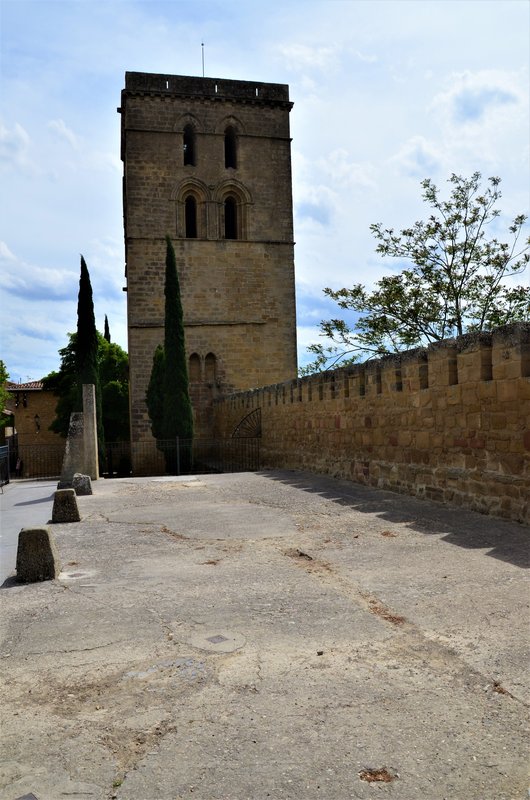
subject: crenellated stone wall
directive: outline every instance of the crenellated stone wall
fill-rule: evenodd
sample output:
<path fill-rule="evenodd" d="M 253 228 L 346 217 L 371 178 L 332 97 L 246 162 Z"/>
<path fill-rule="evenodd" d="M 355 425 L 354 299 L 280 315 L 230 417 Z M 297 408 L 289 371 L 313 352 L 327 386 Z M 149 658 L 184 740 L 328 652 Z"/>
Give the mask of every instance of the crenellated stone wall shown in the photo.
<path fill-rule="evenodd" d="M 244 417 L 259 408 L 261 416 L 263 466 L 302 469 L 349 479 L 369 485 L 463 506 L 485 513 L 530 523 L 530 324 L 519 324 L 500 328 L 491 334 L 469 335 L 416 350 L 317 375 L 219 398 L 214 401 L 216 435 L 229 437 Z"/>

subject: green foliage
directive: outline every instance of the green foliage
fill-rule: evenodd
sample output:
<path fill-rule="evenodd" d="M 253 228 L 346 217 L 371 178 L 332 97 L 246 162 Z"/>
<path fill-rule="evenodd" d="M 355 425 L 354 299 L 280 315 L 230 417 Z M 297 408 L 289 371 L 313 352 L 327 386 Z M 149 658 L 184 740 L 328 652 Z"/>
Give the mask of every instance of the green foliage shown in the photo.
<path fill-rule="evenodd" d="M 481 188 L 481 174 L 477 172 L 469 179 L 453 174 L 449 180 L 452 185 L 449 200 L 440 199 L 439 190 L 429 178 L 422 181 L 423 198 L 433 211 L 428 218 L 398 232 L 377 223 L 369 226 L 377 242 L 376 253 L 409 263 L 399 274 L 382 277 L 371 291 L 361 284 L 337 290 L 323 289 L 326 295 L 336 301 L 340 309 L 355 313 L 358 317 L 352 327 L 342 319 L 323 321 L 320 326 L 322 334 L 334 341 L 332 346 L 312 345 L 308 348 L 317 359 L 301 371 L 305 374 L 327 368 L 339 362 L 349 363 L 361 357 L 378 356 L 416 347 L 472 331 L 487 331 L 509 322 L 530 320 L 530 290 L 512 279 L 525 273 L 530 259 L 528 239 L 523 245 L 519 242 L 527 217 L 523 214 L 517 215 L 509 227 L 510 242 L 501 242 L 494 236 L 488 238 L 487 228 L 501 213 L 495 206 L 500 196 L 500 178 L 492 177 L 485 188 Z"/>
<path fill-rule="evenodd" d="M 165 325 L 164 346 L 159 345 L 154 355 L 153 366 L 146 398 L 153 435 L 157 440 L 174 441 L 177 437 L 190 440 L 193 436 L 193 415 L 189 392 L 189 384 L 185 346 L 183 314 L 175 254 L 171 239 L 167 235 L 166 240 L 165 307 Z M 166 464 L 168 471 L 174 472 L 176 468 L 173 458 L 173 448 L 165 448 Z M 189 461 L 189 452 L 181 451 L 180 469 L 185 472 Z"/>
<path fill-rule="evenodd" d="M 79 287 L 77 313 L 77 332 L 75 354 L 75 362 L 78 378 L 77 383 L 78 387 L 77 406 L 75 410 L 82 411 L 82 384 L 94 384 L 96 389 L 96 404 L 100 406 L 100 398 L 98 360 L 98 334 L 96 329 L 93 302 L 92 290 L 89 273 L 83 256 L 81 256 L 81 269 Z"/>
<path fill-rule="evenodd" d="M 128 355 L 118 344 L 108 342 L 98 331 L 97 335 L 98 347 L 97 361 L 102 395 L 102 417 L 105 440 L 110 441 L 125 441 L 129 439 L 128 365 Z M 44 388 L 53 391 L 58 398 L 55 418 L 49 428 L 66 437 L 71 413 L 75 408 L 78 391 L 77 386 L 76 354 L 77 333 L 69 334 L 69 344 L 60 350 L 61 364 L 59 371 L 51 373 L 43 379 Z"/>
<path fill-rule="evenodd" d="M 164 349 L 162 345 L 158 345 L 154 353 L 152 370 L 146 396 L 148 414 L 151 421 L 151 425 L 152 433 L 155 439 L 159 440 L 164 438 L 163 419 L 163 410 L 164 406 L 163 393 L 165 364 L 164 353 Z"/>
<path fill-rule="evenodd" d="M 9 374 L 4 363 L 1 359 L 0 362 L 0 428 L 6 426 L 7 418 L 3 416 L 3 412 L 4 412 L 9 395 L 6 389 L 5 390 L 5 385 L 9 378 Z"/>
<path fill-rule="evenodd" d="M 104 426 L 105 441 L 110 442 L 129 441 L 129 397 L 128 382 L 117 380 L 110 380 L 102 385 L 103 426 Z"/>

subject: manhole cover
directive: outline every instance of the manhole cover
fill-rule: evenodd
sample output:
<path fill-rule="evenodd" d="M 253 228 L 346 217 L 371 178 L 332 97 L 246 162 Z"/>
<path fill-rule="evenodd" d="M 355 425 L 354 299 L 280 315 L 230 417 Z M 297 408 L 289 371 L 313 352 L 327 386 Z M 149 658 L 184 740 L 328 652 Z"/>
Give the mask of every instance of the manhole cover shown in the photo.
<path fill-rule="evenodd" d="M 185 641 L 193 647 L 211 652 L 222 653 L 229 653 L 242 648 L 246 643 L 246 637 L 239 633 L 225 630 L 221 631 L 210 631 L 195 632 L 190 634 Z"/>

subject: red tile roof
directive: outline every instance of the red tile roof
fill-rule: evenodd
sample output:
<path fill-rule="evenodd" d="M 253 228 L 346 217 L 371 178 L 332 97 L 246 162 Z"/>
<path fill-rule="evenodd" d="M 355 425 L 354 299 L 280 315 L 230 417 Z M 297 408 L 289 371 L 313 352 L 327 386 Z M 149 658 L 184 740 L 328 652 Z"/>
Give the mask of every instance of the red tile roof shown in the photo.
<path fill-rule="evenodd" d="M 43 390 L 43 383 L 41 379 L 37 381 L 32 381 L 24 383 L 19 383 L 8 381 L 6 381 L 5 385 L 6 391 L 26 391 Z"/>

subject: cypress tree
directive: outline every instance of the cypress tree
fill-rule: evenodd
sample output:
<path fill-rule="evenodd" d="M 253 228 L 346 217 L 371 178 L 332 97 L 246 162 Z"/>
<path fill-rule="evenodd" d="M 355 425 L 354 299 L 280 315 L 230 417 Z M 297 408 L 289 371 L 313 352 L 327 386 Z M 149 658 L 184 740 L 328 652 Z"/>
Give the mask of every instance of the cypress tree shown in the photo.
<path fill-rule="evenodd" d="M 151 424 L 152 433 L 155 439 L 159 440 L 163 438 L 163 393 L 165 360 L 164 357 L 164 349 L 163 345 L 158 345 L 154 354 L 151 374 L 146 396 L 146 401 Z"/>
<path fill-rule="evenodd" d="M 107 315 L 105 315 L 104 328 L 104 337 L 109 344 L 111 341 L 110 331 L 109 326 Z"/>
<path fill-rule="evenodd" d="M 193 436 L 193 415 L 189 392 L 189 384 L 185 344 L 183 314 L 175 253 L 170 237 L 166 236 L 165 306 L 165 323 L 164 346 L 159 346 L 155 352 L 152 371 L 146 398 L 153 434 L 158 441 L 162 440 L 160 447 L 165 453 L 167 470 L 171 472 L 180 471 L 185 472 L 191 465 L 191 447 L 189 443 Z M 178 464 L 175 454 L 175 443 L 177 438 L 187 440 L 180 448 Z"/>
<path fill-rule="evenodd" d="M 81 266 L 79 286 L 77 314 L 77 329 L 75 359 L 77 378 L 76 410 L 82 411 L 82 384 L 94 384 L 95 388 L 98 441 L 100 467 L 104 461 L 104 438 L 102 420 L 102 406 L 99 376 L 98 355 L 98 338 L 95 321 L 92 289 L 88 269 L 83 256 L 81 256 Z"/>

